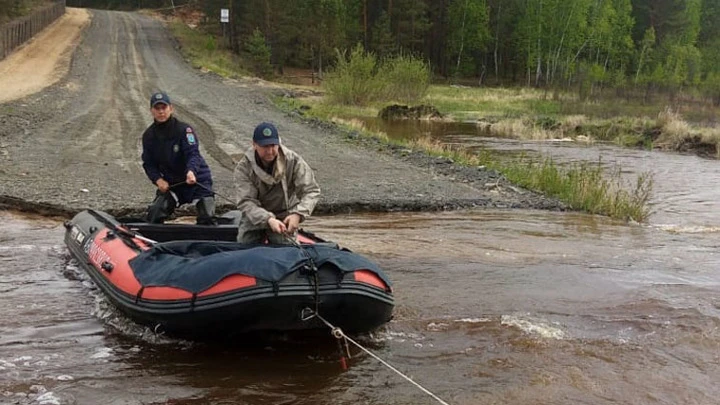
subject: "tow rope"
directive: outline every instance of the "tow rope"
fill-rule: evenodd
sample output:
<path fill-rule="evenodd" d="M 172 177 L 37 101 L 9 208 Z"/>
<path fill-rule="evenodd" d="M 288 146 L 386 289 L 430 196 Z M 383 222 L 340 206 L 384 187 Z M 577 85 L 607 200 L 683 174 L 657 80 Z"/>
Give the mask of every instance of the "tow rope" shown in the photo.
<path fill-rule="evenodd" d="M 344 341 L 348 357 L 350 357 L 348 342 L 352 343 L 354 345 L 406 380 L 434 399 L 439 403 L 443 405 L 449 405 L 449 404 L 427 389 L 372 352 L 344 333 L 342 329 L 333 325 L 319 314 L 306 307 L 301 312 L 301 318 L 303 321 L 307 321 L 313 318 L 317 318 L 330 328 L 332 336 L 338 339 L 339 345 L 341 348 L 340 339 Z M 341 357 L 341 363 L 344 367 L 342 368 L 346 369 L 345 359 Z"/>
<path fill-rule="evenodd" d="M 311 254 L 295 239 L 295 236 L 285 235 L 286 240 L 290 241 L 295 247 L 297 247 L 306 258 L 307 262 L 301 270 L 300 269 L 301 274 L 308 275 L 312 275 L 312 279 L 314 290 L 314 299 L 315 313 L 317 313 L 319 309 L 319 287 L 318 270 L 316 265 L 313 259 Z"/>
<path fill-rule="evenodd" d="M 347 360 L 351 358 L 348 341 L 406 380 L 443 405 L 449 405 L 449 404 L 421 385 L 357 342 L 343 332 L 342 329 L 333 325 L 319 314 L 319 289 L 318 270 L 314 262 L 310 253 L 306 251 L 302 245 L 292 237 L 287 237 L 288 240 L 299 249 L 300 249 L 307 258 L 309 263 L 306 269 L 312 272 L 315 291 L 314 301 L 315 311 L 307 307 L 302 310 L 300 315 L 302 321 L 308 321 L 313 318 L 317 318 L 330 328 L 332 336 L 338 340 L 338 347 L 341 354 L 340 362 L 343 370 L 348 370 L 348 365 Z"/>

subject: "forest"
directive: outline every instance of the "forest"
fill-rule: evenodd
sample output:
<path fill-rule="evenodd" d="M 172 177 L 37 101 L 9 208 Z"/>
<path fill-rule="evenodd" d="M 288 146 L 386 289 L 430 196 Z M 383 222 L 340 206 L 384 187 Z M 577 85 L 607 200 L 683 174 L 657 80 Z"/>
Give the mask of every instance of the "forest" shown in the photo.
<path fill-rule="evenodd" d="M 332 66 L 339 53 L 360 44 L 380 58 L 401 54 L 425 60 L 438 80 L 478 85 L 516 85 L 577 91 L 581 97 L 600 94 L 604 92 L 644 94 L 659 92 L 671 95 L 691 94 L 709 97 L 720 105 L 720 0 L 130 0 L 67 0 L 67 6 L 125 10 L 194 8 L 204 13 L 201 29 L 223 37 L 236 54 L 246 52 L 259 33 L 268 48 L 271 65 L 280 72 L 286 67 L 311 68 L 320 73 Z M 32 0 L 0 0 L 0 16 L 10 14 Z M 229 23 L 221 24 L 219 11 L 229 9 Z"/>

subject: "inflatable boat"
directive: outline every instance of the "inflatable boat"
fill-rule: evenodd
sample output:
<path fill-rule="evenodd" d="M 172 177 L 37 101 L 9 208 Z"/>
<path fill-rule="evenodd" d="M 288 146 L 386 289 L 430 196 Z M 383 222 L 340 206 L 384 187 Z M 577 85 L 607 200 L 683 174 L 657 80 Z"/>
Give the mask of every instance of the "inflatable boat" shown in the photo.
<path fill-rule="evenodd" d="M 394 303 L 390 281 L 374 262 L 302 230 L 294 242 L 288 245 L 246 245 L 235 242 L 239 212 L 228 213 L 214 226 L 175 223 L 153 224 L 117 219 L 103 211 L 85 210 L 66 222 L 65 242 L 72 256 L 89 275 L 112 303 L 134 321 L 169 334 L 193 337 L 218 336 L 250 332 L 305 330 L 327 328 L 323 320 L 348 332 L 368 332 L 391 320 Z"/>

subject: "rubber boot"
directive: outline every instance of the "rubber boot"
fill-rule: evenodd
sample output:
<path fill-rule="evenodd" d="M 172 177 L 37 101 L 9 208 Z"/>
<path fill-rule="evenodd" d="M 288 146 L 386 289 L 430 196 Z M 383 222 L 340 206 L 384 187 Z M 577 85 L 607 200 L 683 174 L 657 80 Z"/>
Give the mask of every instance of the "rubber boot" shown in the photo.
<path fill-rule="evenodd" d="M 243 215 L 240 219 L 238 229 L 237 242 L 244 244 L 260 244 L 266 242 L 266 238 L 267 234 L 266 229 L 262 229 L 255 226 Z"/>
<path fill-rule="evenodd" d="M 162 193 L 158 192 L 155 199 L 148 208 L 146 222 L 151 223 L 161 224 L 171 216 L 175 209 L 176 205 L 175 200 L 170 193 Z"/>
<path fill-rule="evenodd" d="M 215 202 L 214 197 L 203 197 L 199 199 L 196 205 L 197 217 L 195 222 L 199 225 L 216 225 L 216 222 L 214 218 L 215 208 Z"/>

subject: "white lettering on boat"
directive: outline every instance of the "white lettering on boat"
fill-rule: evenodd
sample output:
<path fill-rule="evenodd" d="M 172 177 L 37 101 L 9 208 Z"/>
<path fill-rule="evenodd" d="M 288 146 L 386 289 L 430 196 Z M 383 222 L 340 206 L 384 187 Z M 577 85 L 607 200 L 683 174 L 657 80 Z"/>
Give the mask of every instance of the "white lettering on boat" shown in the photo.
<path fill-rule="evenodd" d="M 82 245 L 85 239 L 85 235 L 84 234 L 77 226 L 73 226 L 70 233 L 71 239 L 73 239 L 78 245 Z"/>
<path fill-rule="evenodd" d="M 102 263 L 111 261 L 108 253 L 103 250 L 100 246 L 95 243 L 95 241 L 91 241 L 89 248 L 88 255 L 89 260 L 97 267 L 101 269 Z"/>

